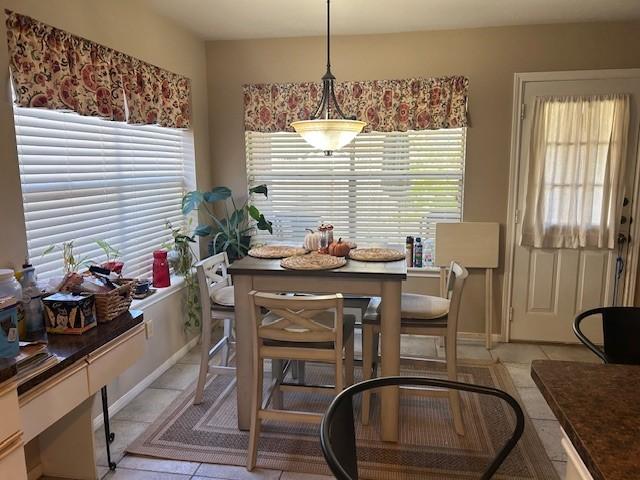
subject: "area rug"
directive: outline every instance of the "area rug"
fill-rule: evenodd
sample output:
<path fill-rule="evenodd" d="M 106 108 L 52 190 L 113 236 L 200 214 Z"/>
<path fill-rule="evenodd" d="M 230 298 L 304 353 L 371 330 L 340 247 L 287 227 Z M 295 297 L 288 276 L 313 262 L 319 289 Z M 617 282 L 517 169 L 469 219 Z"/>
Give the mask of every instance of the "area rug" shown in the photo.
<path fill-rule="evenodd" d="M 511 432 L 515 421 L 508 407 L 498 399 L 462 392 L 462 402 L 465 436 L 455 434 L 447 400 L 443 398 L 417 396 L 402 393 L 401 398 L 400 440 L 396 445 L 379 441 L 379 404 L 375 395 L 372 404 L 371 424 L 365 427 L 356 421 L 359 472 L 361 477 L 377 480 L 422 479 L 477 479 Z M 194 386 L 186 391 L 138 438 L 126 450 L 134 454 L 188 461 L 245 466 L 248 433 L 237 430 L 235 376 L 217 375 L 208 380 L 203 403 L 197 406 L 192 405 Z M 321 453 L 317 426 L 264 422 L 259 444 L 258 466 L 272 469 L 317 474 L 331 474 Z M 515 480 L 554 480 L 558 477 L 529 418 L 527 417 L 525 431 L 519 443 L 493 478 Z M 485 364 L 465 364 L 459 367 L 459 377 L 461 381 L 500 388 L 516 396 L 516 391 L 504 366 L 498 363 Z M 285 408 L 323 412 L 331 399 L 314 393 L 286 393 Z M 424 363 L 407 362 L 402 365 L 402 374 L 445 378 L 444 365 L 430 362 L 426 372 Z M 324 384 L 331 383 L 332 373 L 328 366 L 308 365 L 305 372 L 308 383 Z M 355 413 L 359 416 L 359 399 L 354 404 Z"/>

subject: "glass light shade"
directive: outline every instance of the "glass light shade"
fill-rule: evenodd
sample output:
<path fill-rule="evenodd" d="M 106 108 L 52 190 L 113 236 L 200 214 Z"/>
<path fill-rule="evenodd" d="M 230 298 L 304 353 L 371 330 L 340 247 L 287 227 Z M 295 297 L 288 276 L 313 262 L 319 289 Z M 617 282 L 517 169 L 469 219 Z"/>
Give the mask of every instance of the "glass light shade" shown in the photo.
<path fill-rule="evenodd" d="M 362 130 L 366 124 L 366 122 L 356 120 L 340 119 L 317 119 L 315 120 L 306 120 L 293 122 L 291 125 L 298 134 L 308 143 L 318 149 L 325 151 L 331 151 L 338 150 L 346 145 L 354 139 Z"/>

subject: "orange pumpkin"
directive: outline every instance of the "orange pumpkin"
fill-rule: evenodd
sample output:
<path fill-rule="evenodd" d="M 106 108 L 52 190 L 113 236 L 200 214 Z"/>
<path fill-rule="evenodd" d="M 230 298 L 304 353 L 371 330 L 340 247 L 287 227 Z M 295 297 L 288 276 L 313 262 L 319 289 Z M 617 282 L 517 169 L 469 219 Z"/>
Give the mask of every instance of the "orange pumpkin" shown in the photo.
<path fill-rule="evenodd" d="M 332 242 L 329 247 L 329 254 L 333 256 L 339 257 L 343 257 L 347 256 L 350 250 L 350 247 L 348 243 L 344 242 L 343 243 L 341 238 L 336 242 Z"/>

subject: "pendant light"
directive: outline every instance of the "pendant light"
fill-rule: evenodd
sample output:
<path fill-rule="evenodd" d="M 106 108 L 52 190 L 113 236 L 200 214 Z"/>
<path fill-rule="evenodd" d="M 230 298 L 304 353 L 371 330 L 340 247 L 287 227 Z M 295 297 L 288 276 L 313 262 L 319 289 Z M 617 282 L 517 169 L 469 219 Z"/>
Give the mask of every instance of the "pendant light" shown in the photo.
<path fill-rule="evenodd" d="M 294 121 L 290 124 L 299 135 L 308 143 L 317 149 L 324 150 L 326 155 L 330 156 L 334 150 L 338 150 L 353 140 L 362 130 L 366 123 L 356 120 L 355 116 L 346 116 L 339 106 L 334 89 L 335 78 L 331 71 L 330 56 L 330 0 L 327 0 L 327 69 L 322 79 L 323 88 L 320 102 L 309 120 Z M 333 109 L 339 118 L 330 118 L 330 109 Z"/>

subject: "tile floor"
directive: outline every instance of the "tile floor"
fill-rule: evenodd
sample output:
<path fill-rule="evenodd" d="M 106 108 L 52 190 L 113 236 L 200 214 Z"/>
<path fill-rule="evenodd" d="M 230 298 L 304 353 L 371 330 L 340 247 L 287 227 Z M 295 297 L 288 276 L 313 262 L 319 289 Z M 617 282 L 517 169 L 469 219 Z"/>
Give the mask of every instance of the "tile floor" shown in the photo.
<path fill-rule="evenodd" d="M 112 427 L 117 436 L 112 446 L 112 454 L 118 465 L 116 472 L 109 472 L 106 466 L 106 455 L 104 451 L 104 437 L 101 429 L 96 432 L 96 444 L 100 473 L 104 480 L 205 480 L 209 479 L 236 480 L 326 480 L 330 477 L 260 469 L 250 473 L 242 467 L 202 464 L 124 455 L 127 444 L 140 434 L 177 396 L 195 380 L 198 370 L 198 348 L 196 347 L 166 372 L 122 410 L 112 418 Z M 522 344 L 498 344 L 489 352 L 480 344 L 460 343 L 458 353 L 460 359 L 488 360 L 499 359 L 505 364 L 516 386 L 525 408 L 532 420 L 549 456 L 562 478 L 566 463 L 566 458 L 560 444 L 560 427 L 530 376 L 530 362 L 535 359 L 573 360 L 578 361 L 597 362 L 596 357 L 580 346 L 573 346 Z M 403 337 L 402 349 L 403 354 L 415 356 L 443 356 L 443 350 L 437 346 L 436 340 L 422 337 Z"/>

